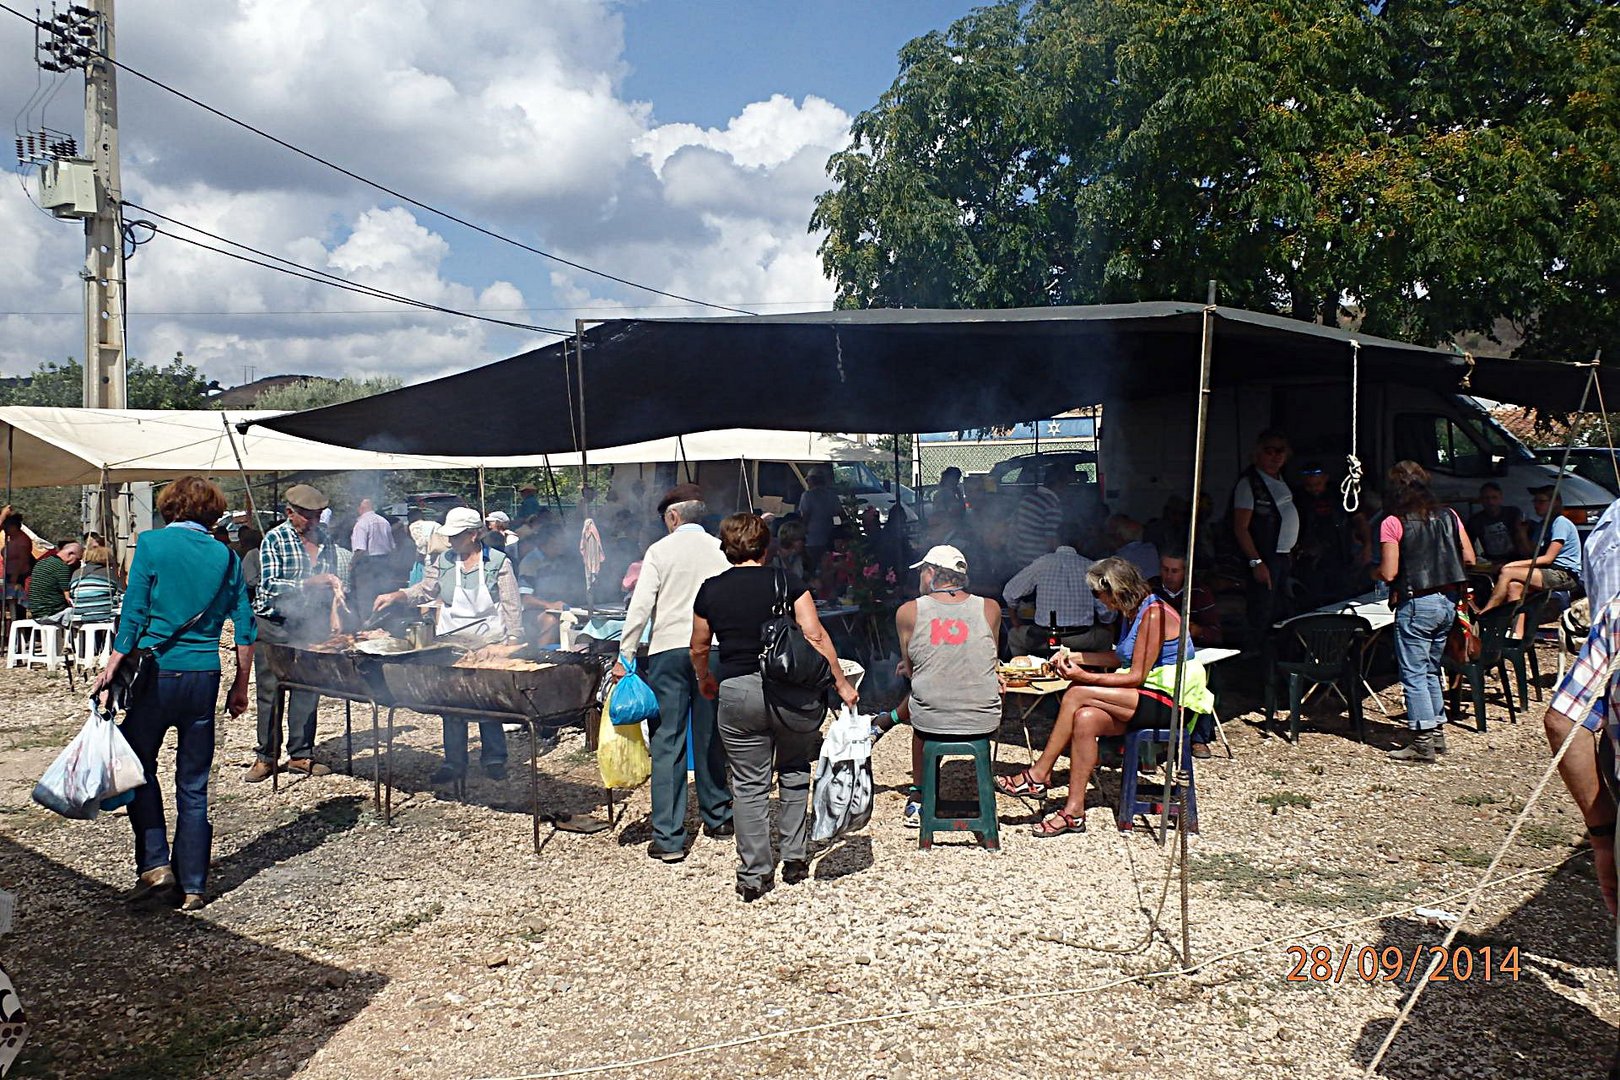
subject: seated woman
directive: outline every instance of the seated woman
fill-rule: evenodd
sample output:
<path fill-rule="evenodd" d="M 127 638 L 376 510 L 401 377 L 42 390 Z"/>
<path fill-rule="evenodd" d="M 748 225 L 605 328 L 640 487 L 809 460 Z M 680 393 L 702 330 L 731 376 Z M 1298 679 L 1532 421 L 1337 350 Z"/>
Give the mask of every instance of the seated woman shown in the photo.
<path fill-rule="evenodd" d="M 114 611 L 119 599 L 119 590 L 113 569 L 113 554 L 110 548 L 102 544 L 90 543 L 86 547 L 79 567 L 72 577 L 68 591 L 72 609 L 72 621 L 76 623 L 109 623 L 114 621 Z"/>
<path fill-rule="evenodd" d="M 1144 728 L 1168 728 L 1173 726 L 1176 706 L 1172 695 L 1180 659 L 1180 618 L 1173 608 L 1155 595 L 1134 565 L 1120 557 L 1109 557 L 1090 566 L 1086 582 L 1103 603 L 1120 613 L 1125 630 L 1113 653 L 1075 653 L 1058 664 L 1059 673 L 1076 684 L 1063 695 L 1054 732 L 1035 765 L 1015 776 L 998 778 L 997 786 L 1003 793 L 1018 796 L 1045 795 L 1058 757 L 1067 750 L 1071 760 L 1069 794 L 1064 807 L 1042 820 L 1033 831 L 1038 838 L 1085 831 L 1085 797 L 1098 757 L 1098 739 Z M 1182 703 L 1196 712 L 1209 709 L 1207 682 L 1201 666 L 1193 662 L 1190 642 L 1182 675 Z"/>
<path fill-rule="evenodd" d="M 1516 603 L 1525 597 L 1540 591 L 1573 590 L 1579 582 L 1582 569 L 1582 555 L 1580 538 L 1575 527 L 1562 513 L 1562 502 L 1556 495 L 1555 485 L 1546 485 L 1532 491 L 1534 511 L 1545 521 L 1530 527 L 1530 538 L 1533 542 L 1544 532 L 1538 554 L 1532 558 L 1511 561 L 1503 565 L 1490 598 L 1478 610 L 1482 613 L 1507 603 Z M 1522 635 L 1522 618 L 1517 632 Z"/>

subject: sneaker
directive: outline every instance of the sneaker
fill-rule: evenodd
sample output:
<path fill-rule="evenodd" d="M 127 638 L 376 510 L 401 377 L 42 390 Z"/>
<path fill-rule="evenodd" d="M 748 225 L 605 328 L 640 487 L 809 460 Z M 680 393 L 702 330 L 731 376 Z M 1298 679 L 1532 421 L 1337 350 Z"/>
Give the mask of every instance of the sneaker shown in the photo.
<path fill-rule="evenodd" d="M 270 778 L 276 770 L 272 763 L 259 759 L 253 764 L 245 775 L 245 782 L 252 783 L 262 782 Z"/>
<path fill-rule="evenodd" d="M 491 763 L 483 765 L 483 771 L 487 778 L 497 781 L 504 781 L 507 777 L 508 773 L 507 766 L 504 762 L 499 763 Z"/>
<path fill-rule="evenodd" d="M 921 808 L 921 802 L 917 800 L 908 800 L 904 809 L 903 825 L 907 828 L 920 828 Z"/>
<path fill-rule="evenodd" d="M 1191 754 L 1194 759 L 1203 760 L 1209 759 L 1212 757 L 1209 745 L 1202 743 L 1193 743 L 1191 749 Z"/>
<path fill-rule="evenodd" d="M 176 888 L 176 877 L 171 866 L 161 866 L 139 875 L 137 885 L 124 897 L 126 904 L 137 905 L 167 897 Z"/>
<path fill-rule="evenodd" d="M 309 776 L 322 776 L 331 774 L 332 770 L 327 766 L 310 758 L 289 759 L 286 765 L 286 771 Z"/>
<path fill-rule="evenodd" d="M 810 865 L 808 861 L 802 860 L 787 860 L 782 863 L 781 879 L 784 884 L 793 885 L 805 881 L 810 875 Z"/>
<path fill-rule="evenodd" d="M 207 902 L 205 896 L 198 894 L 185 894 L 184 898 L 180 904 L 179 909 L 184 912 L 193 912 L 202 910 L 206 905 Z"/>
<path fill-rule="evenodd" d="M 464 771 L 446 764 L 439 767 L 430 777 L 430 783 L 436 785 L 448 784 L 463 779 Z"/>

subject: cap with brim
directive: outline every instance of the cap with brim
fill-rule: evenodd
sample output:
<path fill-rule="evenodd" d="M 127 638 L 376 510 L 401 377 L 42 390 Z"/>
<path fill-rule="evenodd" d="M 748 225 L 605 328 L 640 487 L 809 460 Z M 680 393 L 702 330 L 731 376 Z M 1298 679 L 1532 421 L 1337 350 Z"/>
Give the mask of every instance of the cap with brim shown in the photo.
<path fill-rule="evenodd" d="M 484 524 L 477 511 L 467 507 L 458 507 L 450 510 L 446 513 L 444 522 L 434 529 L 436 534 L 448 537 L 458 536 L 470 530 L 477 530 Z"/>
<path fill-rule="evenodd" d="M 928 550 L 921 560 L 910 567 L 916 570 L 924 566 L 930 566 L 958 573 L 967 573 L 967 562 L 962 552 L 953 546 L 947 545 L 936 545 Z"/>
<path fill-rule="evenodd" d="M 495 522 L 503 525 L 509 523 L 511 519 L 504 511 L 497 510 L 488 513 L 485 520 L 489 522 Z"/>
<path fill-rule="evenodd" d="M 298 509 L 317 512 L 328 508 L 329 501 L 326 495 L 318 489 L 310 485 L 300 484 L 292 487 L 286 492 L 285 502 L 289 505 Z"/>

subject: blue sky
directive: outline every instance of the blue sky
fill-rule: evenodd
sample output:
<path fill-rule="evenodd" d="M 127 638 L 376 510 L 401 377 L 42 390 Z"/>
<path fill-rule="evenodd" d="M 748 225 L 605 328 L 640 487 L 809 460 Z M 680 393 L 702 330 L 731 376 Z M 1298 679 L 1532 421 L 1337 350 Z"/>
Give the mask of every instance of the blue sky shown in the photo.
<path fill-rule="evenodd" d="M 902 43 L 961 17 L 970 4 L 911 0 L 795 4 L 722 0 L 533 0 L 508 8 L 470 0 L 401 6 L 388 0 L 127 0 L 119 5 L 119 59 L 223 110 L 400 190 L 551 252 L 671 292 L 769 311 L 827 308 L 833 296 L 806 228 L 828 155 L 847 145 L 848 123 L 892 82 Z M 120 82 L 125 198 L 323 271 L 461 310 L 568 328 L 576 316 L 709 313 L 561 267 L 486 239 L 305 161 L 125 75 Z M 230 261 L 179 240 L 186 230 L 170 225 L 130 262 L 130 354 L 158 362 L 178 351 L 226 384 L 244 373 L 394 374 L 413 381 L 487 362 L 552 339 L 383 304 Z M 0 374 L 80 352 L 76 272 L 83 254 L 79 230 L 35 209 L 14 179 L 0 185 Z M 67 77 L 45 108 L 37 103 L 31 27 L 0 13 L 0 108 L 18 114 L 17 127 L 80 128 L 80 80 Z"/>

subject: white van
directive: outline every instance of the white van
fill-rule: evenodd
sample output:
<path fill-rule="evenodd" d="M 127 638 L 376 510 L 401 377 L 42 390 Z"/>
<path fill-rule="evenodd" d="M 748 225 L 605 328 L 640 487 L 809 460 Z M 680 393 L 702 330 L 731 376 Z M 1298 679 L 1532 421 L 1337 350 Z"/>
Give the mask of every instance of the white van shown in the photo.
<path fill-rule="evenodd" d="M 1431 471 L 1434 493 L 1465 517 L 1476 508 L 1480 485 L 1491 479 L 1501 486 L 1505 502 L 1531 516 L 1531 488 L 1556 482 L 1559 470 L 1541 462 L 1471 397 L 1400 384 L 1362 385 L 1359 405 L 1363 506 L 1378 506 L 1385 470 L 1396 461 L 1412 459 Z M 1273 427 L 1288 436 L 1294 451 L 1284 477 L 1293 478 L 1301 462 L 1319 461 L 1338 482 L 1350 450 L 1351 400 L 1347 381 L 1304 379 L 1217 389 L 1210 396 L 1204 484 L 1217 521 L 1222 518 L 1240 472 L 1251 463 L 1254 444 L 1261 431 Z M 1196 399 L 1190 395 L 1125 402 L 1108 410 L 1101 446 L 1107 501 L 1112 509 L 1145 520 L 1158 516 L 1170 494 L 1188 494 L 1193 461 Z M 1593 482 L 1569 474 L 1559 488 L 1566 513 L 1583 533 L 1594 525 L 1613 497 Z"/>

